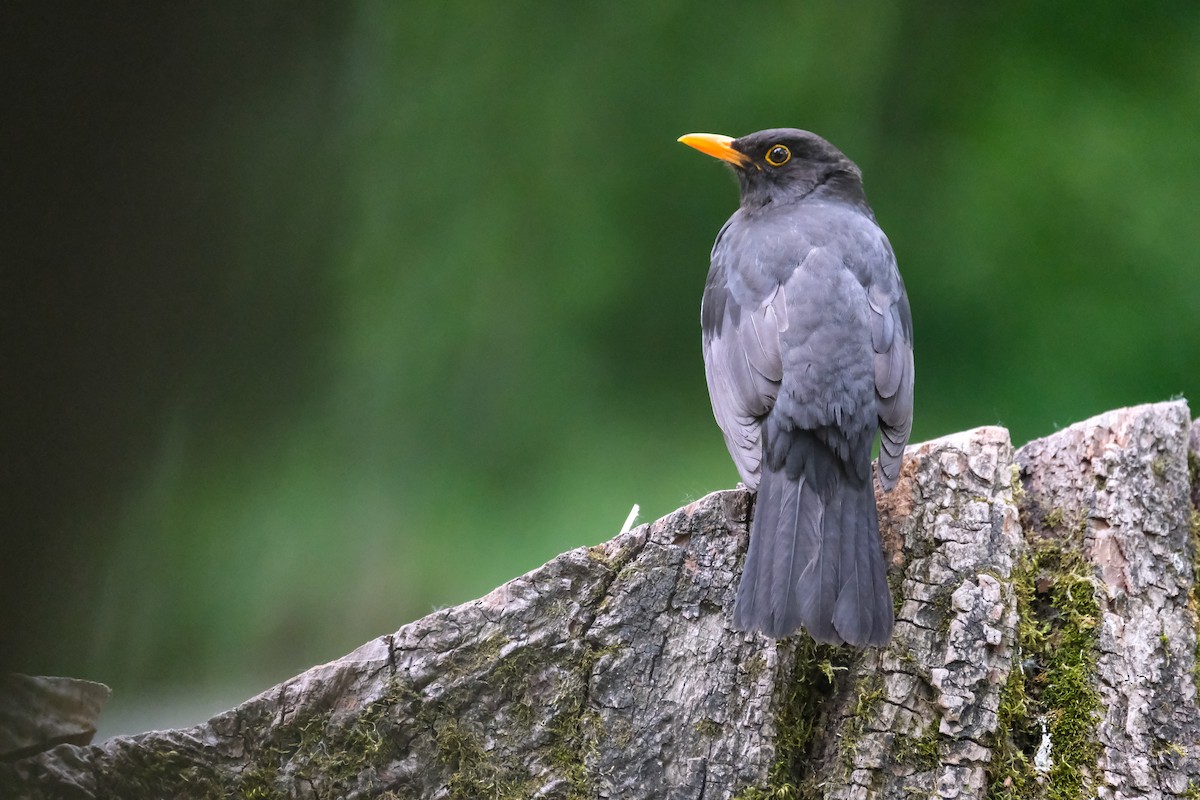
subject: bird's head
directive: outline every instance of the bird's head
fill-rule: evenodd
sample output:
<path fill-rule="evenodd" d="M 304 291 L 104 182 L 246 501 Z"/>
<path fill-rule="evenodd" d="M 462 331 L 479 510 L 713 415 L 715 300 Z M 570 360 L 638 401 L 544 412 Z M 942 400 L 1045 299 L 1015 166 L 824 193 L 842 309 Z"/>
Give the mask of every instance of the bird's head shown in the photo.
<path fill-rule="evenodd" d="M 780 128 L 760 131 L 736 139 L 718 134 L 696 133 L 683 135 L 678 141 L 730 164 L 738 177 L 743 207 L 760 207 L 770 203 L 797 200 L 819 191 L 832 197 L 865 205 L 860 169 L 839 150 L 823 138 L 810 132 L 791 128 Z"/>

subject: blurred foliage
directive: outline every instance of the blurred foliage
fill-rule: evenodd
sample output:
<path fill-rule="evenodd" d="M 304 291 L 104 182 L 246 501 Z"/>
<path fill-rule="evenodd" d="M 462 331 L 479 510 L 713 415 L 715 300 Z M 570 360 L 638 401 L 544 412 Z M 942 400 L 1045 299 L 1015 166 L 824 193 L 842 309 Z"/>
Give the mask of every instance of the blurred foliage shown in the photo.
<path fill-rule="evenodd" d="M 719 166 L 673 141 L 694 129 L 732 134 L 787 124 L 823 133 L 861 165 L 875 213 L 894 244 L 912 301 L 918 358 L 916 441 L 983 424 L 1007 424 L 1018 443 L 1112 407 L 1199 393 L 1200 241 L 1200 8 L 1190 4 L 745 3 L 734 6 L 660 0 L 630 5 L 537 3 L 163 4 L 156 8 L 30 5 L 5 11 L 5 232 L 0 242 L 9 412 L 5 414 L 4 658 L 11 668 L 101 679 L 128 693 L 156 686 L 276 681 L 443 605 L 465 601 L 567 549 L 611 537 L 635 501 L 650 519 L 737 479 L 709 412 L 699 352 L 698 309 L 712 239 L 736 203 L 736 187 Z"/>

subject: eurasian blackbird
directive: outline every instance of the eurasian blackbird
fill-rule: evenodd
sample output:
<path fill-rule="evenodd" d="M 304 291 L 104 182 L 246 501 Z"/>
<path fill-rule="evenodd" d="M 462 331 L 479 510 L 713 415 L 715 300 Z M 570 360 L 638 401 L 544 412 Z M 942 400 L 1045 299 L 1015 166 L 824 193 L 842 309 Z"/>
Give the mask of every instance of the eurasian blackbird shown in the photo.
<path fill-rule="evenodd" d="M 894 613 L 883 560 L 872 476 L 871 450 L 877 429 L 881 434 L 878 475 L 885 490 L 895 486 L 912 422 L 914 375 L 911 311 L 892 249 L 866 200 L 859 168 L 833 145 L 810 131 L 771 128 L 736 139 L 712 134 L 687 134 L 678 141 L 731 164 L 740 185 L 740 206 L 720 231 L 713 248 L 701 312 L 703 353 L 712 408 L 745 486 L 758 491 L 748 551 L 733 614 L 734 627 L 782 638 L 803 627 L 819 642 L 883 646 L 890 640 Z"/>

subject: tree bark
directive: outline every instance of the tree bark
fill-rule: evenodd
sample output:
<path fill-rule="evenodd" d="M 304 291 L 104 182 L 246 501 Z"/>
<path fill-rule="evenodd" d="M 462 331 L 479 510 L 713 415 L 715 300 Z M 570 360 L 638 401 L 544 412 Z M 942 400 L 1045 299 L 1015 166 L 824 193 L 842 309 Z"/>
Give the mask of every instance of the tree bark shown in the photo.
<path fill-rule="evenodd" d="M 1029 540 L 1056 540 L 1070 555 L 1077 555 L 1094 594 L 1095 618 L 1084 620 L 1095 655 L 1088 656 L 1090 697 L 1074 709 L 1088 710 L 1095 737 L 1078 753 L 1062 752 L 1063 758 L 1085 757 L 1078 765 L 1084 787 L 1095 787 L 1091 795 L 1106 799 L 1200 797 L 1200 712 L 1197 707 L 1197 623 L 1195 593 L 1197 517 L 1190 498 L 1188 452 L 1190 422 L 1186 403 L 1178 402 L 1110 412 L 1023 447 L 1017 457 L 1026 486 L 1026 535 Z"/>
<path fill-rule="evenodd" d="M 753 496 L 742 490 L 718 492 L 601 545 L 574 550 L 472 602 L 432 614 L 326 665 L 318 666 L 197 727 L 111 739 L 93 747 L 64 744 L 0 766 L 0 797 L 662 798 L 1193 797 L 1200 795 L 1200 719 L 1196 704 L 1195 514 L 1188 477 L 1189 416 L 1184 402 L 1117 410 L 1028 445 L 1015 454 L 1004 428 L 981 428 L 910 447 L 898 487 L 877 497 L 898 616 L 893 640 L 886 650 L 820 646 L 804 635 L 778 641 L 730 630 L 729 612 L 748 536 Z"/>

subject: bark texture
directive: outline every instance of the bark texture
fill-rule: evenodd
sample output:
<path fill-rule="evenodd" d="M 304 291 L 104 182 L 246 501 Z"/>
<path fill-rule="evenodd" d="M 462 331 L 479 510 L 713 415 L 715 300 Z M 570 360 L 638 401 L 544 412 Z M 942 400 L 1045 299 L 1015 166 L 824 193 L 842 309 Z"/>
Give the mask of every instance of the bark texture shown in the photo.
<path fill-rule="evenodd" d="M 1094 588 L 1097 618 L 1088 621 L 1096 652 L 1088 661 L 1092 672 L 1087 681 L 1096 702 L 1074 707 L 1076 711 L 1088 710 L 1096 743 L 1082 750 L 1089 757 L 1078 765 L 1086 795 L 1115 800 L 1195 797 L 1200 795 L 1200 711 L 1197 706 L 1197 621 L 1194 597 L 1196 516 L 1190 497 L 1188 453 L 1190 423 L 1187 404 L 1178 402 L 1113 411 L 1024 446 L 1017 454 L 1027 494 L 1027 537 L 1054 540 L 1067 556 L 1078 555 Z M 1072 758 L 1079 754 L 1060 752 L 1061 757 Z"/>
<path fill-rule="evenodd" d="M 912 447 L 895 492 L 880 495 L 881 517 L 897 578 L 899 611 L 891 646 L 854 656 L 847 666 L 848 683 L 837 688 L 821 712 L 828 721 L 812 742 L 812 757 L 797 788 L 802 795 L 850 799 L 878 797 L 982 797 L 987 782 L 988 742 L 997 735 L 1000 694 L 1012 665 L 1017 610 L 1011 576 L 1022 546 L 1013 491 L 1012 445 L 1004 428 L 987 427 Z"/>
<path fill-rule="evenodd" d="M 1200 795 L 1200 727 L 1196 703 L 1195 541 L 1197 525 L 1188 478 L 1189 415 L 1183 402 L 1112 411 L 1014 451 L 1004 428 L 980 428 L 909 448 L 897 489 L 877 495 L 897 612 L 896 634 L 886 650 L 819 646 L 803 635 L 778 642 L 730 630 L 729 612 L 748 536 L 752 496 L 741 490 L 719 492 L 598 546 L 574 550 L 472 602 L 432 614 L 328 664 L 318 666 L 197 727 L 114 738 L 94 746 L 61 745 L 0 765 L 2 797 L 621 798 L 1194 797 Z"/>

